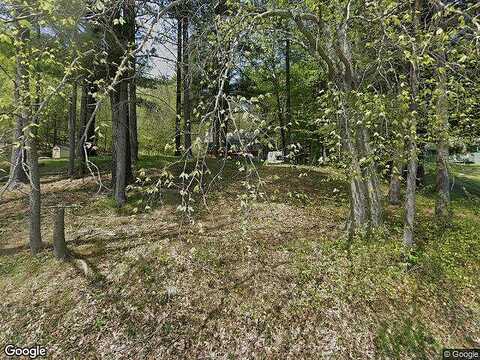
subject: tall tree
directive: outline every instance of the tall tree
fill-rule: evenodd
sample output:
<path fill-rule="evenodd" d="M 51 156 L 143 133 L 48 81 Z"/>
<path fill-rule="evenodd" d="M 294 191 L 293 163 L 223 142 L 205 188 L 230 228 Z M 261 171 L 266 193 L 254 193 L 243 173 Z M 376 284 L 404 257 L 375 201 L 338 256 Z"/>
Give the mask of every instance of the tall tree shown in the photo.
<path fill-rule="evenodd" d="M 41 200 L 40 177 L 38 159 L 38 129 L 39 91 L 39 82 L 37 81 L 35 86 L 36 98 L 35 104 L 32 104 L 30 84 L 30 75 L 28 65 L 31 58 L 30 43 L 30 27 L 22 25 L 22 21 L 18 21 L 18 33 L 19 45 L 17 49 L 18 65 L 17 69 L 19 85 L 19 95 L 18 110 L 25 126 L 23 129 L 23 135 L 26 140 L 27 157 L 28 167 L 28 174 L 31 188 L 29 198 L 30 207 L 29 212 L 29 229 L 30 248 L 33 255 L 37 254 L 42 249 L 41 224 Z"/>
<path fill-rule="evenodd" d="M 25 144 L 23 134 L 23 129 L 25 125 L 24 118 L 18 113 L 16 117 L 14 136 L 14 144 L 12 150 L 10 172 L 8 183 L 8 188 L 13 189 L 18 183 L 28 183 L 28 178 L 25 169 L 26 159 Z M 14 87 L 14 99 L 17 104 L 20 100 L 20 90 L 21 78 L 23 70 L 23 66 L 21 63 L 21 58 L 17 48 L 16 65 L 16 75 Z M 21 41 L 20 37 L 18 41 Z"/>
<path fill-rule="evenodd" d="M 130 56 L 129 62 L 130 62 L 129 80 L 128 87 L 128 107 L 129 114 L 128 118 L 129 132 L 130 158 L 131 165 L 135 168 L 138 158 L 138 153 L 139 149 L 138 136 L 137 111 L 137 97 L 136 74 L 136 56 L 132 53 L 136 46 L 136 15 L 135 0 L 126 0 L 124 8 L 124 14 L 126 18 L 128 48 Z"/>
<path fill-rule="evenodd" d="M 287 156 L 287 150 L 289 139 L 289 130 L 291 126 L 292 120 L 292 115 L 291 92 L 291 66 L 290 62 L 291 48 L 291 43 L 290 38 L 286 38 L 285 55 L 285 63 L 286 85 L 286 127 L 282 136 L 286 137 L 284 141 L 284 155 Z"/>
<path fill-rule="evenodd" d="M 115 102 L 114 101 L 116 114 L 114 119 L 115 123 L 114 127 L 115 131 L 114 145 L 116 162 L 115 167 L 115 173 L 114 196 L 118 207 L 123 207 L 127 201 L 126 192 L 126 187 L 128 182 L 127 169 L 129 163 L 127 159 L 128 155 L 128 83 L 125 81 L 121 81 L 115 88 L 116 93 L 114 94 Z"/>
<path fill-rule="evenodd" d="M 444 30 L 441 23 L 442 10 L 440 5 L 435 5 L 435 11 L 440 18 L 435 22 L 438 24 L 436 34 L 437 39 L 436 44 L 437 49 L 435 50 L 436 64 L 435 72 L 436 78 L 436 90 L 437 100 L 435 108 L 435 113 L 436 117 L 435 126 L 437 137 L 436 145 L 437 149 L 436 165 L 437 165 L 436 181 L 437 195 L 435 210 L 436 217 L 439 223 L 445 224 L 449 222 L 450 214 L 450 185 L 448 169 L 449 143 L 449 119 L 448 108 L 447 85 L 447 58 L 446 51 L 443 44 Z"/>
<path fill-rule="evenodd" d="M 69 136 L 69 160 L 68 175 L 72 180 L 75 174 L 76 144 L 76 133 L 77 101 L 78 87 L 76 81 L 73 81 L 72 87 L 69 108 L 68 126 Z"/>
<path fill-rule="evenodd" d="M 182 17 L 179 15 L 177 15 L 177 48 L 176 71 L 176 108 L 175 131 L 175 155 L 178 156 L 181 154 L 181 130 L 182 108 L 182 57 L 183 41 L 182 43 L 183 34 Z"/>
<path fill-rule="evenodd" d="M 132 162 L 132 147 L 130 134 L 132 130 L 136 133 L 136 126 L 130 126 L 131 106 L 130 108 L 129 86 L 132 76 L 133 50 L 130 42 L 132 33 L 131 24 L 125 22 L 121 14 L 128 14 L 133 10 L 131 2 L 127 3 L 119 3 L 116 8 L 112 9 L 111 17 L 107 19 L 106 27 L 110 29 L 111 33 L 109 37 L 109 52 L 110 72 L 112 75 L 113 88 L 110 94 L 112 114 L 112 180 L 115 200 L 118 207 L 123 207 L 127 201 L 126 190 L 127 185 L 133 179 Z"/>
<path fill-rule="evenodd" d="M 407 189 L 406 187 L 405 209 L 404 243 L 409 246 L 414 245 L 414 226 L 416 210 L 416 188 L 417 164 L 418 158 L 416 137 L 417 135 L 417 115 L 418 107 L 417 103 L 418 89 L 418 69 L 417 48 L 419 20 L 421 9 L 421 0 L 414 0 L 412 8 L 412 17 L 413 21 L 412 30 L 412 38 L 415 39 L 412 44 L 412 51 L 413 55 L 410 64 L 410 85 L 411 91 L 410 114 L 407 134 L 408 138 L 407 143 L 408 161 Z"/>
<path fill-rule="evenodd" d="M 183 106 L 184 128 L 184 143 L 185 149 L 187 156 L 192 156 L 191 126 L 191 117 L 192 107 L 190 94 L 191 86 L 190 61 L 189 57 L 190 55 L 189 32 L 189 16 L 187 13 L 183 18 L 183 84 L 184 88 L 183 99 Z"/>

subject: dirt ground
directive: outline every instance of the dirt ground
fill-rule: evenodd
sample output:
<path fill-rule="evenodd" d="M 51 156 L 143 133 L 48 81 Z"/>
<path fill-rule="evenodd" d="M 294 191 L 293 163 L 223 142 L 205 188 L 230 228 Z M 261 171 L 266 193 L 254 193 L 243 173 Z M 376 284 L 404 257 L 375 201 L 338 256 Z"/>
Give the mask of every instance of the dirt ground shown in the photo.
<path fill-rule="evenodd" d="M 412 266 L 407 262 L 400 240 L 401 209 L 387 209 L 389 229 L 375 241 L 345 238 L 343 229 L 348 209 L 346 186 L 337 174 L 279 167 L 263 171 L 263 197 L 242 207 L 236 196 L 241 192 L 240 183 L 232 182 L 215 194 L 190 223 L 179 216 L 175 205 L 166 203 L 146 213 L 119 213 L 93 180 L 64 180 L 53 176 L 44 179 L 43 239 L 49 244 L 52 236 L 52 209 L 59 204 L 76 206 L 67 209 L 66 222 L 67 245 L 75 256 L 84 260 L 92 272 L 88 276 L 70 263 L 56 262 L 49 247 L 36 258 L 31 257 L 26 245 L 28 241 L 26 189 L 9 194 L 1 200 L 0 235 L 0 290 L 3 294 L 0 310 L 0 343 L 39 344 L 47 347 L 50 359 L 172 359 L 176 358 L 243 359 L 289 359 L 312 358 L 358 359 L 401 358 L 435 359 L 443 347 L 478 347 L 480 343 L 478 284 L 464 284 L 454 287 L 447 276 L 432 280 L 427 262 Z M 463 258 L 462 270 L 476 271 L 479 263 Z M 428 217 L 429 200 L 425 198 L 422 212 Z"/>

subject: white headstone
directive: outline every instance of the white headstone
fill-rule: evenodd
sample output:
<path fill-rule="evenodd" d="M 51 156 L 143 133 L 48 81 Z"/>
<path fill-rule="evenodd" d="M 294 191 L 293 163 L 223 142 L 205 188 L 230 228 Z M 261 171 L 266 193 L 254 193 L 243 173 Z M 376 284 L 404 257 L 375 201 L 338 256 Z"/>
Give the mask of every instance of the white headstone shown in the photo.
<path fill-rule="evenodd" d="M 283 161 L 283 152 L 281 151 L 272 151 L 267 153 L 267 161 L 270 163 L 282 163 Z"/>
<path fill-rule="evenodd" d="M 61 157 L 61 150 L 59 146 L 54 146 L 52 150 L 52 158 L 55 159 L 60 159 Z"/>
<path fill-rule="evenodd" d="M 480 164 L 480 152 L 477 152 L 473 153 L 473 160 L 475 164 Z"/>

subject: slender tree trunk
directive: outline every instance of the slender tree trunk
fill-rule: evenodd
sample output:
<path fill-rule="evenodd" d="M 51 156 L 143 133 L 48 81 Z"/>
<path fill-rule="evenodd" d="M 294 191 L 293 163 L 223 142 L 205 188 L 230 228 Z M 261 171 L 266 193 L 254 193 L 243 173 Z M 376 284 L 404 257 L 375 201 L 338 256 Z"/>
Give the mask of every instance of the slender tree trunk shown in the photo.
<path fill-rule="evenodd" d="M 17 116 L 15 127 L 14 142 L 12 149 L 10 172 L 8 183 L 8 189 L 12 189 L 16 187 L 19 183 L 28 183 L 28 178 L 24 169 L 24 166 L 26 162 L 26 154 L 24 145 L 23 132 L 24 125 L 23 120 L 20 116 Z"/>
<path fill-rule="evenodd" d="M 335 46 L 338 52 L 342 54 L 343 69 L 341 74 L 335 73 L 332 67 L 329 74 L 331 80 L 337 82 L 339 88 L 344 91 L 345 97 L 341 104 L 342 110 L 340 125 L 344 148 L 350 154 L 351 162 L 351 218 L 349 224 L 351 233 L 359 229 L 369 226 L 374 229 L 382 224 L 383 216 L 383 210 L 377 171 L 373 158 L 373 152 L 370 146 L 368 130 L 362 122 L 358 123 L 355 118 L 356 111 L 352 108 L 352 99 L 351 92 L 356 88 L 356 76 L 352 62 L 351 48 L 346 31 L 346 23 L 337 28 L 338 39 Z M 361 160 L 365 158 L 365 163 Z M 353 126 L 348 123 L 352 122 Z"/>
<path fill-rule="evenodd" d="M 363 173 L 359 162 L 358 151 L 355 147 L 352 137 L 351 130 L 349 124 L 349 114 L 345 112 L 348 110 L 344 108 L 344 113 L 340 116 L 338 126 L 340 130 L 343 148 L 344 152 L 349 156 L 350 166 L 350 217 L 347 224 L 347 229 L 350 234 L 352 234 L 359 229 L 363 228 L 367 225 L 369 216 L 368 217 L 367 191 L 363 177 Z"/>
<path fill-rule="evenodd" d="M 176 73 L 176 108 L 175 131 L 175 155 L 178 156 L 181 154 L 181 129 L 182 107 L 182 49 L 183 45 L 182 38 L 182 21 L 181 17 L 178 17 L 177 24 L 177 50 Z"/>
<path fill-rule="evenodd" d="M 191 76 L 189 66 L 189 19 L 187 15 L 183 19 L 183 74 L 184 96 L 183 102 L 184 124 L 185 150 L 187 152 L 187 156 L 192 156 L 191 127 L 191 103 L 190 94 Z"/>
<path fill-rule="evenodd" d="M 292 125 L 292 117 L 291 94 L 291 73 L 290 66 L 291 68 L 290 61 L 290 39 L 286 40 L 285 58 L 286 64 L 285 63 L 286 80 L 286 127 L 285 132 L 286 130 L 285 140 L 284 155 L 288 155 L 287 152 L 287 148 L 289 144 L 290 138 L 290 129 Z"/>
<path fill-rule="evenodd" d="M 54 117 L 53 129 L 53 133 L 52 142 L 53 146 L 59 145 L 58 144 L 58 124 L 57 119 L 58 118 Z"/>
<path fill-rule="evenodd" d="M 366 175 L 364 179 L 366 185 L 370 220 L 371 225 L 375 228 L 381 225 L 383 221 L 383 216 L 382 197 L 380 191 L 380 187 L 377 170 L 375 162 L 371 161 L 366 167 Z M 356 131 L 361 131 L 362 140 L 360 144 L 362 147 L 362 151 L 365 157 L 370 157 L 374 154 L 370 146 L 370 140 L 367 128 L 363 125 Z"/>
<path fill-rule="evenodd" d="M 129 88 L 129 133 L 130 155 L 130 160 L 132 167 L 135 167 L 138 159 L 139 144 L 138 143 L 138 131 L 136 101 L 136 82 L 134 78 L 130 79 Z"/>
<path fill-rule="evenodd" d="M 134 174 L 132 166 L 132 149 L 130 127 L 130 114 L 129 110 L 128 87 L 128 81 L 127 84 L 127 96 L 125 100 L 126 101 L 125 108 L 119 107 L 126 110 L 126 116 L 127 130 L 126 137 L 127 135 L 126 146 L 126 181 L 127 185 L 134 181 Z"/>
<path fill-rule="evenodd" d="M 112 174 L 112 184 L 113 192 L 115 195 L 116 183 L 116 169 L 117 165 L 116 148 L 116 144 L 117 140 L 116 138 L 117 134 L 119 105 L 118 94 L 116 91 L 112 91 L 110 95 L 111 112 L 112 122 L 112 140 L 111 144 L 112 162 L 112 166 L 111 170 Z"/>
<path fill-rule="evenodd" d="M 85 164 L 86 160 L 85 147 L 86 140 L 83 136 L 85 132 L 88 119 L 88 88 L 86 83 L 82 83 L 82 92 L 80 106 L 80 130 L 78 136 L 77 155 L 80 160 L 78 172 L 81 177 L 83 177 L 85 173 L 85 169 L 86 165 Z"/>
<path fill-rule="evenodd" d="M 28 70 L 25 65 L 27 58 L 21 59 L 21 65 L 19 69 L 20 87 L 20 102 L 22 110 L 21 115 L 27 125 L 24 129 L 24 137 L 26 138 L 27 152 L 27 157 L 29 168 L 29 174 L 31 189 L 29 199 L 30 204 L 29 227 L 30 248 L 33 255 L 37 254 L 42 249 L 41 224 L 41 202 L 40 177 L 38 161 L 37 139 L 38 129 L 38 114 L 32 115 L 32 105 L 30 93 L 30 82 Z M 27 42 L 29 38 L 29 29 L 21 29 L 21 38 L 23 43 Z M 38 110 L 39 100 L 39 84 L 37 80 L 35 89 L 36 91 L 36 102 L 33 107 L 33 110 Z"/>
<path fill-rule="evenodd" d="M 401 184 L 400 181 L 401 161 L 395 160 L 393 164 L 392 172 L 389 187 L 388 200 L 391 205 L 399 205 L 400 203 Z"/>
<path fill-rule="evenodd" d="M 223 111 L 220 115 L 219 143 L 220 151 L 222 156 L 226 157 L 228 153 L 228 149 L 227 138 L 228 131 L 229 109 L 229 103 L 228 98 L 230 90 L 229 84 L 230 78 L 227 74 L 227 78 L 224 84 L 223 97 L 221 102 Z"/>
<path fill-rule="evenodd" d="M 71 180 L 73 179 L 75 172 L 76 135 L 76 122 L 77 100 L 77 94 L 78 90 L 76 82 L 73 82 L 71 97 L 70 101 L 69 118 L 68 126 L 69 132 L 69 161 L 68 174 Z"/>
<path fill-rule="evenodd" d="M 280 96 L 279 87 L 280 85 L 275 75 L 273 75 L 273 82 L 275 97 L 277 105 L 277 113 L 279 124 L 280 131 L 280 135 L 282 151 L 285 156 L 286 153 L 286 141 L 285 126 L 285 122 L 283 114 L 282 103 Z"/>
<path fill-rule="evenodd" d="M 123 207 L 127 200 L 126 196 L 127 174 L 128 139 L 128 85 L 126 81 L 122 81 L 117 87 L 118 95 L 118 102 L 117 104 L 118 108 L 115 139 L 115 156 L 116 160 L 115 179 L 115 199 L 118 207 Z"/>
<path fill-rule="evenodd" d="M 408 132 L 408 141 L 407 145 L 408 159 L 408 167 L 407 184 L 405 198 L 405 213 L 404 236 L 404 245 L 411 246 L 415 243 L 414 233 L 416 209 L 416 182 L 418 157 L 416 137 L 417 131 L 417 112 L 418 78 L 417 67 L 418 65 L 416 60 L 412 60 L 410 64 L 410 84 L 411 88 L 410 121 Z M 413 17 L 413 35 L 416 39 L 417 30 L 419 21 L 418 17 L 421 5 L 419 0 L 414 0 Z M 416 50 L 413 55 L 416 56 Z"/>
<path fill-rule="evenodd" d="M 415 224 L 416 204 L 416 183 L 417 161 L 416 147 L 413 140 L 411 140 L 409 146 L 410 159 L 408 165 L 408 169 L 407 184 L 405 198 L 405 215 L 404 238 L 404 244 L 411 247 L 414 243 L 414 228 Z M 414 136 L 413 134 L 410 136 Z"/>
<path fill-rule="evenodd" d="M 128 93 L 129 115 L 128 123 L 129 125 L 129 135 L 130 161 L 131 165 L 130 168 L 135 167 L 138 159 L 138 153 L 139 149 L 138 138 L 137 110 L 136 65 L 136 58 L 133 54 L 130 59 L 131 63 L 131 69 L 129 79 Z M 136 19 L 135 0 L 128 0 L 126 6 L 128 29 L 128 41 L 132 49 L 135 49 L 136 37 Z"/>
<path fill-rule="evenodd" d="M 65 232 L 64 217 L 65 211 L 63 207 L 55 209 L 55 215 L 53 237 L 54 251 L 55 255 L 58 260 L 66 260 L 68 256 L 67 251 L 65 239 Z"/>
<path fill-rule="evenodd" d="M 14 138 L 14 143 L 12 149 L 10 172 L 8 183 L 8 189 L 13 189 L 20 183 L 28 183 L 28 178 L 25 169 L 26 160 L 25 141 L 23 134 L 23 129 L 25 126 L 25 120 L 21 115 L 17 115 L 16 120 Z M 22 58 L 20 54 L 17 54 L 16 59 L 16 76 L 14 90 L 14 98 L 16 105 L 21 101 L 20 94 L 20 88 L 22 79 L 22 75 L 25 71 L 24 67 L 22 64 Z M 19 40 L 21 40 L 21 34 L 19 31 Z"/>
<path fill-rule="evenodd" d="M 96 116 L 93 116 L 96 106 L 96 102 L 95 98 L 93 94 L 98 91 L 98 87 L 93 82 L 88 86 L 87 101 L 87 115 L 85 121 L 86 126 L 88 126 L 86 144 L 87 142 L 87 154 L 90 158 L 90 156 L 96 156 Z"/>
<path fill-rule="evenodd" d="M 437 73 L 437 87 L 438 97 L 436 109 L 437 127 L 437 156 L 436 161 L 437 165 L 436 184 L 438 194 L 436 202 L 435 212 L 438 223 L 447 224 L 450 219 L 450 186 L 448 168 L 449 145 L 448 144 L 448 128 L 449 124 L 448 117 L 448 102 L 446 90 L 446 76 L 445 71 L 446 55 L 443 50 L 438 56 Z"/>
<path fill-rule="evenodd" d="M 28 136 L 27 141 L 28 150 L 27 151 L 28 155 L 27 155 L 29 167 L 29 172 L 31 185 L 30 200 L 30 246 L 32 254 L 36 254 L 42 249 L 41 224 L 41 200 L 40 177 L 38 161 L 37 138 L 36 139 L 37 131 L 36 126 L 29 125 L 27 132 Z M 31 123 L 37 125 L 33 122 Z"/>

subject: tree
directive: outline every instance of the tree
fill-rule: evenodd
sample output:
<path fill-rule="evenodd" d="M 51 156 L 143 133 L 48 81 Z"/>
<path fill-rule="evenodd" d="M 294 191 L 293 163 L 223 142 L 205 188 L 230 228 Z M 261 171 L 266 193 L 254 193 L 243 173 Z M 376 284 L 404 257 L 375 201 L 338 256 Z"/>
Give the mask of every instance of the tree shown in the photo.
<path fill-rule="evenodd" d="M 37 254 L 42 249 L 41 224 L 41 200 L 40 177 L 38 161 L 37 142 L 38 129 L 39 121 L 38 117 L 39 105 L 39 93 L 38 82 L 35 87 L 36 95 L 36 102 L 32 104 L 30 85 L 30 75 L 28 67 L 31 55 L 30 42 L 31 40 L 29 27 L 22 24 L 22 21 L 17 21 L 17 27 L 18 51 L 17 55 L 18 93 L 18 109 L 24 125 L 23 132 L 23 136 L 26 141 L 26 148 L 28 168 L 28 174 L 31 189 L 29 198 L 30 202 L 30 225 L 30 248 L 33 255 Z M 22 12 L 16 14 L 21 17 L 26 15 Z"/>
<path fill-rule="evenodd" d="M 189 64 L 190 60 L 189 57 L 190 53 L 189 36 L 189 17 L 187 13 L 183 18 L 183 22 L 182 26 L 183 32 L 183 103 L 184 132 L 184 141 L 185 151 L 188 156 L 192 156 L 191 124 L 191 117 L 192 107 L 190 95 L 191 77 Z"/>
<path fill-rule="evenodd" d="M 420 0 L 414 0 L 412 8 L 412 16 L 413 20 L 412 29 L 412 37 L 414 40 L 412 46 L 412 59 L 410 62 L 410 72 L 409 76 L 411 93 L 410 114 L 407 134 L 408 138 L 407 144 L 408 158 L 409 159 L 408 166 L 407 187 L 406 191 L 405 210 L 404 243 L 409 246 L 414 245 L 414 225 L 416 209 L 416 189 L 417 163 L 418 159 L 416 138 L 417 134 L 417 113 L 418 107 L 417 103 L 418 89 L 418 80 L 417 39 L 418 41 L 417 33 L 419 25 L 419 14 L 421 11 L 421 4 Z"/>
<path fill-rule="evenodd" d="M 181 130 L 182 108 L 182 79 L 183 39 L 183 22 L 182 18 L 179 13 L 177 16 L 177 40 L 176 44 L 177 48 L 176 71 L 176 107 L 175 130 L 175 155 L 178 156 L 181 154 Z"/>
<path fill-rule="evenodd" d="M 129 133 L 130 155 L 130 161 L 132 166 L 135 167 L 138 157 L 138 135 L 137 112 L 137 101 L 136 70 L 136 57 L 133 53 L 133 51 L 136 47 L 136 15 L 135 0 L 129 0 L 125 2 L 124 10 L 124 14 L 126 21 L 129 54 L 131 54 L 129 59 L 130 63 L 130 68 L 128 88 L 128 117 Z"/>
<path fill-rule="evenodd" d="M 76 140 L 77 104 L 78 86 L 75 80 L 72 86 L 70 102 L 69 115 L 68 123 L 69 135 L 69 161 L 68 174 L 71 179 L 73 179 L 75 172 L 76 147 Z"/>
<path fill-rule="evenodd" d="M 23 129 L 26 125 L 22 116 L 19 113 L 16 118 L 14 137 L 14 144 L 12 151 L 10 170 L 10 174 L 7 187 L 12 190 L 18 183 L 27 183 L 28 181 L 27 175 L 25 171 L 24 165 L 26 162 L 26 156 L 23 134 Z M 23 67 L 21 63 L 21 57 L 17 53 L 16 60 L 16 75 L 14 89 L 14 99 L 16 103 L 20 101 L 20 86 Z M 18 41 L 23 41 L 20 37 Z"/>

